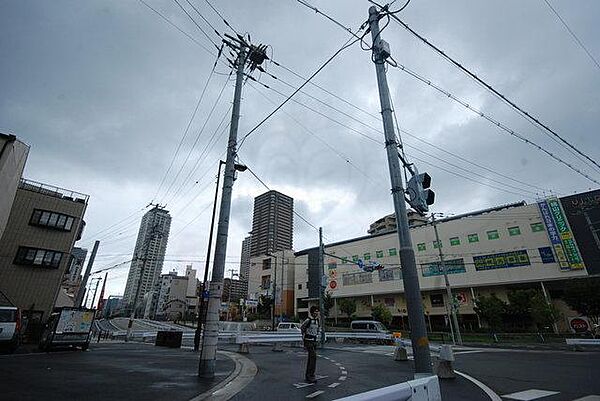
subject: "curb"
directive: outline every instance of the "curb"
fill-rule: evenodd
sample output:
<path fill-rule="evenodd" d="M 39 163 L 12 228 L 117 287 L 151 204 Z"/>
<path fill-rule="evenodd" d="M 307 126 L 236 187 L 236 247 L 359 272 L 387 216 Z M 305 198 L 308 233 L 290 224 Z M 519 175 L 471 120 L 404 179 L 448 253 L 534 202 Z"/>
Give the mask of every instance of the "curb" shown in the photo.
<path fill-rule="evenodd" d="M 257 373 L 258 369 L 255 363 L 249 359 L 236 353 L 227 351 L 219 351 L 217 352 L 231 359 L 235 362 L 235 367 L 233 372 L 225 379 L 209 390 L 191 399 L 190 401 L 201 401 L 205 400 L 214 401 L 227 401 L 238 393 L 252 381 Z"/>

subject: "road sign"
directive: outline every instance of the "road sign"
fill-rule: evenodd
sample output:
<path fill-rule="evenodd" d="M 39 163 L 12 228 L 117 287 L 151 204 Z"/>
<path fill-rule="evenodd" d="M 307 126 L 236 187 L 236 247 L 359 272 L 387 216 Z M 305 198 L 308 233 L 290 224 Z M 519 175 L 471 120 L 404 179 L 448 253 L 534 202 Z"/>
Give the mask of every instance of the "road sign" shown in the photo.
<path fill-rule="evenodd" d="M 331 289 L 335 289 L 337 286 L 337 281 L 335 280 L 331 280 L 329 284 L 329 285 Z"/>

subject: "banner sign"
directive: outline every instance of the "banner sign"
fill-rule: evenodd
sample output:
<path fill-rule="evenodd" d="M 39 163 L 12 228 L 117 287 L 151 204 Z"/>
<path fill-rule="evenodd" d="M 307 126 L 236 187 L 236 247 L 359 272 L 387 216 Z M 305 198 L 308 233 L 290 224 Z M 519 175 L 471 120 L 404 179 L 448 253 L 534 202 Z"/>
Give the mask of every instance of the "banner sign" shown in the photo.
<path fill-rule="evenodd" d="M 464 259 L 460 258 L 461 259 L 454 259 L 445 261 L 446 271 L 447 269 L 447 274 L 452 274 L 465 273 L 466 271 Z M 436 276 L 444 274 L 444 270 L 440 262 L 434 262 L 422 267 L 422 276 L 425 277 Z"/>
<path fill-rule="evenodd" d="M 559 232 L 565 251 L 565 253 L 571 269 L 575 270 L 582 269 L 585 267 L 578 249 L 575 243 L 574 237 L 572 233 L 566 218 L 562 210 L 559 200 L 556 198 L 549 198 L 547 202 Z"/>
<path fill-rule="evenodd" d="M 526 250 L 515 251 L 495 254 L 476 256 L 473 257 L 476 271 L 480 271 L 504 268 L 521 267 L 531 265 L 530 260 Z"/>
<path fill-rule="evenodd" d="M 570 268 L 561 238 L 553 219 L 552 216 L 549 205 L 546 201 L 539 201 L 538 204 L 539 209 L 545 224 L 549 239 L 551 243 L 555 253 L 561 270 L 570 270 Z"/>

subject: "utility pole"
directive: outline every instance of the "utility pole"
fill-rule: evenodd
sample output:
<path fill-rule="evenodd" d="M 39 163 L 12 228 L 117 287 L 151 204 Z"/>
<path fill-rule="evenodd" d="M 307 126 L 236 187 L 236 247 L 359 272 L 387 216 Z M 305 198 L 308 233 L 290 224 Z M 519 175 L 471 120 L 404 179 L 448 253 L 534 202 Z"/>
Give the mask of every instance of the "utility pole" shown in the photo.
<path fill-rule="evenodd" d="M 82 307 L 82 303 L 87 283 L 98 249 L 100 243 L 97 239 L 94 244 L 93 250 L 87 265 L 84 275 L 76 296 L 74 304 L 77 307 Z"/>
<path fill-rule="evenodd" d="M 271 256 L 275 258 L 275 264 L 273 272 L 274 272 L 273 281 L 273 296 L 272 311 L 271 315 L 272 319 L 272 331 L 275 331 L 275 314 L 277 294 L 277 266 L 278 258 L 276 255 L 270 254 L 268 255 Z"/>
<path fill-rule="evenodd" d="M 144 255 L 142 261 L 142 265 L 140 271 L 139 278 L 137 283 L 135 295 L 131 309 L 127 330 L 125 341 L 128 342 L 132 333 L 132 328 L 135 317 L 136 309 L 141 290 L 143 278 L 148 258 L 148 250 L 152 241 L 155 239 L 156 229 L 156 225 L 155 223 L 157 210 L 153 214 L 152 219 L 150 236 L 146 241 L 144 248 Z M 155 205 L 155 209 L 159 209 L 159 205 Z M 138 258 L 136 254 L 135 262 L 137 262 Z M 132 265 L 133 268 L 133 262 Z"/>
<path fill-rule="evenodd" d="M 445 285 L 448 300 L 449 324 L 451 329 L 452 339 L 454 344 L 462 345 L 462 339 L 455 306 L 451 288 L 449 281 L 447 269 L 442 249 L 442 245 L 439 236 L 434 212 L 431 215 L 436 241 L 438 248 L 440 260 L 440 264 L 444 275 Z"/>
<path fill-rule="evenodd" d="M 320 275 L 319 280 L 319 306 L 321 325 L 320 342 L 321 348 L 325 341 L 325 331 L 324 306 L 324 298 L 323 300 L 325 284 L 324 263 L 324 249 L 322 227 L 319 227 L 319 269 Z"/>
<path fill-rule="evenodd" d="M 429 344 L 422 303 L 414 252 L 410 235 L 404 197 L 404 192 L 397 144 L 385 68 L 385 60 L 389 55 L 389 47 L 380 37 L 379 19 L 380 15 L 376 7 L 372 6 L 369 10 L 369 21 L 373 44 L 373 54 L 376 70 L 382 114 L 386 149 L 392 189 L 391 189 L 398 226 L 397 230 L 400 248 L 400 261 L 402 268 L 404 288 L 411 332 L 411 339 L 415 365 L 415 376 L 419 377 L 432 374 L 432 368 Z"/>
<path fill-rule="evenodd" d="M 218 324 L 219 318 L 218 313 L 221 300 L 230 215 L 232 191 L 235 175 L 235 161 L 237 150 L 237 134 L 240 115 L 240 106 L 245 67 L 248 50 L 247 44 L 240 39 L 236 44 L 230 43 L 237 51 L 237 58 L 235 62 L 237 68 L 233 107 L 227 151 L 225 170 L 220 209 L 212 277 L 209 287 L 209 299 L 204 328 L 202 350 L 198 373 L 199 377 L 213 378 L 215 370 L 218 335 Z"/>
<path fill-rule="evenodd" d="M 82 305 L 83 307 L 87 307 L 88 302 L 90 294 L 92 291 L 92 287 L 95 281 L 97 283 L 98 280 L 100 280 L 100 278 L 92 278 L 90 281 L 89 287 L 87 289 L 86 293 L 85 298 Z M 92 299 L 92 307 L 94 302 L 95 297 L 95 293 L 94 291 L 94 296 Z M 97 289 L 97 284 L 96 287 Z"/>
<path fill-rule="evenodd" d="M 94 305 L 97 293 L 98 288 L 100 283 L 102 280 L 101 278 L 96 278 L 96 284 L 93 292 L 92 301 L 92 310 Z"/>

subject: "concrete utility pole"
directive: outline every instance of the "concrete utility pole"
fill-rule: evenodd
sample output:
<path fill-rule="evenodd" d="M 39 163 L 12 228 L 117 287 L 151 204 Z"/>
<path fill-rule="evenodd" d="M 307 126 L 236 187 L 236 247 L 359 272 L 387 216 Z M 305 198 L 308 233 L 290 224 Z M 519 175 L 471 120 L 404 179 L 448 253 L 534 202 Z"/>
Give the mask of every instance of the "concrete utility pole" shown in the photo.
<path fill-rule="evenodd" d="M 219 309 L 222 292 L 228 233 L 233 183 L 235 178 L 235 162 L 237 142 L 237 134 L 240 115 L 240 108 L 243 80 L 248 48 L 240 42 L 237 52 L 236 68 L 237 66 L 236 82 L 226 161 L 220 209 L 212 277 L 209 287 L 209 299 L 203 335 L 203 349 L 199 365 L 199 377 L 214 378 L 218 336 Z"/>
<path fill-rule="evenodd" d="M 85 298 L 82 304 L 83 307 L 87 307 L 88 302 L 90 294 L 92 291 L 92 287 L 95 282 L 96 284 L 96 289 L 97 289 L 99 278 L 93 278 L 90 280 L 90 284 L 89 287 L 86 292 Z M 92 305 L 93 305 L 95 297 L 95 289 L 94 291 L 94 295 L 92 299 Z"/>
<path fill-rule="evenodd" d="M 324 248 L 322 231 L 322 227 L 319 227 L 319 269 L 320 273 L 319 288 L 319 308 L 320 312 L 321 326 L 320 345 L 323 346 L 325 339 L 325 331 L 324 306 L 324 298 L 323 300 L 325 285 L 325 279 L 326 279 L 324 271 Z"/>
<path fill-rule="evenodd" d="M 385 60 L 389 53 L 389 46 L 380 38 L 379 13 L 373 5 L 369 10 L 369 21 L 373 44 L 373 53 L 376 69 L 385 138 L 385 145 L 387 153 L 395 212 L 397 220 L 397 230 L 400 248 L 400 261 L 402 268 L 404 288 L 411 333 L 411 339 L 415 365 L 415 376 L 418 377 L 432 374 L 432 365 L 419 284 L 414 252 L 410 235 L 404 195 L 404 191 L 398 154 L 398 146 L 395 135 L 390 98 L 385 69 Z"/>
<path fill-rule="evenodd" d="M 82 303 L 87 283 L 98 249 L 100 241 L 95 241 L 93 249 L 85 271 L 83 278 L 76 296 L 74 304 L 77 307 L 82 307 Z"/>
<path fill-rule="evenodd" d="M 444 275 L 445 285 L 448 301 L 448 311 L 451 316 L 449 316 L 449 323 L 452 334 L 453 343 L 462 345 L 462 339 L 455 306 L 447 271 L 447 267 L 444 260 L 444 256 L 442 250 L 442 245 L 438 235 L 437 223 L 435 219 L 435 213 L 432 213 L 431 216 L 435 234 L 436 242 L 438 244 L 438 248 L 440 260 L 440 264 Z"/>
<path fill-rule="evenodd" d="M 97 293 L 98 288 L 100 283 L 102 280 L 102 278 L 97 278 L 96 280 L 96 284 L 93 292 L 92 301 L 92 310 L 94 305 Z"/>

